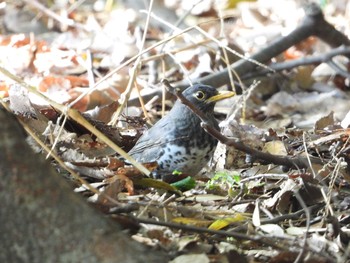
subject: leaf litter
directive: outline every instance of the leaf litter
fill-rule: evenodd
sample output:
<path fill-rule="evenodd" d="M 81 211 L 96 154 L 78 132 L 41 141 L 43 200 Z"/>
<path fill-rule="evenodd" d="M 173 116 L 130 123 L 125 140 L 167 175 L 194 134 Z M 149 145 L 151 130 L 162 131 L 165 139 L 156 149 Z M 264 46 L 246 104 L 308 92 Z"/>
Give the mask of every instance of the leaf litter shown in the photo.
<path fill-rule="evenodd" d="M 251 91 L 216 105 L 216 114 L 222 121 L 227 114 L 227 119 L 221 123 L 222 133 L 262 152 L 283 157 L 301 157 L 308 161 L 306 168 L 286 167 L 220 143 L 212 162 L 198 175 L 172 185 L 147 178 L 126 159 L 119 156 L 116 150 L 95 134 L 81 121 L 65 114 L 64 107 L 68 106 L 81 112 L 81 116 L 104 134 L 124 151 L 128 151 L 147 127 L 170 109 L 176 97 L 164 91 L 159 83 L 163 77 L 176 84 L 184 79 L 192 80 L 218 72 L 238 58 L 229 51 L 226 55 L 222 46 L 236 47 L 242 55 L 246 53 L 252 54 L 282 34 L 296 27 L 304 15 L 298 1 L 280 1 L 279 4 L 261 0 L 250 3 L 229 0 L 227 6 L 216 6 L 213 1 L 205 1 L 201 4 L 173 1 L 154 7 L 155 16 L 148 28 L 144 28 L 146 15 L 136 7 L 126 5 L 112 10 L 96 9 L 97 5 L 84 4 L 70 13 L 71 26 L 65 27 L 57 21 L 52 21 L 57 32 L 51 30 L 2 32 L 0 42 L 0 66 L 38 90 L 44 97 L 40 97 L 30 92 L 10 74 L 0 74 L 0 93 L 2 104 L 16 114 L 25 128 L 31 131 L 28 141 L 37 151 L 48 155 L 58 171 L 76 186 L 76 191 L 130 231 L 134 239 L 149 246 L 168 251 L 174 258 L 172 262 L 290 262 L 296 262 L 301 255 L 304 262 L 348 262 L 349 226 L 349 127 L 348 79 L 323 63 L 287 69 L 279 74 L 268 74 L 253 78 L 260 83 Z M 325 52 L 325 46 L 316 38 L 310 38 L 275 58 L 276 62 L 292 60 Z M 348 13 L 344 12 L 339 1 L 334 1 L 322 7 L 327 20 L 342 27 L 348 35 Z M 134 65 L 144 33 L 146 46 L 159 45 L 140 56 L 139 64 Z M 175 29 L 164 22 L 172 22 L 173 15 L 185 12 L 184 19 Z M 127 95 L 127 105 L 112 126 L 111 120 L 116 111 L 121 109 L 120 99 Z M 201 27 L 211 38 L 197 30 L 175 34 L 193 24 L 202 22 Z M 36 9 L 22 10 L 10 4 L 3 11 L 37 13 Z M 16 23 L 16 17 L 5 16 L 5 24 Z M 52 17 L 43 16 L 42 24 L 47 28 Z M 155 163 L 141 164 L 150 171 L 156 168 Z M 337 59 L 343 69 L 349 69 L 346 60 Z M 169 17 L 162 17 L 157 8 L 167 13 Z M 128 83 L 132 88 L 129 94 L 124 93 Z M 148 118 L 142 118 L 145 111 Z M 246 85 L 254 83 L 250 79 Z"/>

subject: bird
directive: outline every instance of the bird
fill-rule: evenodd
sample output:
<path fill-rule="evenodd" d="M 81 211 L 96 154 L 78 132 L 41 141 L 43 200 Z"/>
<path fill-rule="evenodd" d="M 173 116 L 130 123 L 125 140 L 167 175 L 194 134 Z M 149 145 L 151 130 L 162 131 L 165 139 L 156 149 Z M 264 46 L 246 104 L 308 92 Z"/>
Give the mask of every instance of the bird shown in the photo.
<path fill-rule="evenodd" d="M 166 182 L 171 182 L 176 181 L 172 172 L 177 171 L 186 175 L 196 175 L 209 161 L 212 157 L 217 144 L 217 140 L 205 131 L 201 126 L 201 120 L 189 107 L 185 105 L 178 99 L 168 114 L 158 121 L 139 138 L 134 146 L 128 153 L 132 157 L 137 161 L 141 163 L 157 162 L 157 168 L 151 173 L 155 179 L 160 179 Z M 214 116 L 214 107 L 217 101 L 234 96 L 234 92 L 228 91 L 219 91 L 211 86 L 200 84 L 194 84 L 183 91 L 183 95 L 192 105 L 205 114 L 208 124 L 216 129 L 220 128 Z"/>

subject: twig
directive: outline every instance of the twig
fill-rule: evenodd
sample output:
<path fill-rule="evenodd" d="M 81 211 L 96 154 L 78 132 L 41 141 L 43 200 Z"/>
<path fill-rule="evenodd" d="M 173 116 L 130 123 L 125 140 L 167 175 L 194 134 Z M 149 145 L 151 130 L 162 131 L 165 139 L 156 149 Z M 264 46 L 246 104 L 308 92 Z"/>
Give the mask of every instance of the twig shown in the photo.
<path fill-rule="evenodd" d="M 35 0 L 24 0 L 26 3 L 36 8 L 47 15 L 49 17 L 57 21 L 63 25 L 68 26 L 75 26 L 76 24 L 74 20 L 64 17 L 58 15 L 54 12 Z"/>
<path fill-rule="evenodd" d="M 306 65 L 311 65 L 315 64 L 326 63 L 332 68 L 340 75 L 347 78 L 350 78 L 350 74 L 342 69 L 340 69 L 338 65 L 336 65 L 332 59 L 336 56 L 343 55 L 350 55 L 350 47 L 343 46 L 330 50 L 329 52 L 314 56 L 303 57 L 299 59 L 292 60 L 279 63 L 273 63 L 268 66 L 273 69 L 277 72 L 294 68 L 299 66 Z M 244 80 L 254 78 L 260 76 L 264 76 L 272 71 L 263 69 L 263 70 L 255 72 L 248 73 L 240 78 Z"/>
<path fill-rule="evenodd" d="M 294 192 L 295 196 L 302 208 L 305 212 L 306 220 L 306 230 L 304 234 L 302 245 L 302 248 L 294 262 L 294 263 L 298 263 L 301 262 L 303 256 L 306 250 L 308 232 L 310 228 L 310 222 L 311 218 L 309 209 L 306 205 L 299 192 L 295 191 Z"/>
<path fill-rule="evenodd" d="M 282 221 L 293 219 L 299 219 L 301 215 L 307 212 L 308 211 L 309 213 L 314 209 L 318 208 L 323 207 L 323 204 L 316 204 L 309 207 L 306 207 L 306 209 L 303 207 L 302 209 L 292 213 L 290 213 L 275 217 L 271 219 L 263 219 L 262 218 L 261 223 L 266 224 L 276 224 Z"/>
<path fill-rule="evenodd" d="M 114 126 L 115 126 L 119 118 L 119 117 L 126 106 L 128 100 L 130 96 L 134 82 L 136 81 L 136 77 L 141 67 L 141 60 L 142 56 L 141 55 L 144 49 L 146 38 L 147 33 L 150 20 L 150 15 L 149 15 L 152 9 L 153 5 L 153 0 L 150 0 L 147 18 L 139 49 L 139 55 L 136 60 L 134 65 L 133 65 L 131 70 L 129 79 L 128 84 L 125 90 L 121 95 L 119 100 L 119 104 L 120 104 L 117 110 L 113 115 L 111 121 L 108 123 Z"/>

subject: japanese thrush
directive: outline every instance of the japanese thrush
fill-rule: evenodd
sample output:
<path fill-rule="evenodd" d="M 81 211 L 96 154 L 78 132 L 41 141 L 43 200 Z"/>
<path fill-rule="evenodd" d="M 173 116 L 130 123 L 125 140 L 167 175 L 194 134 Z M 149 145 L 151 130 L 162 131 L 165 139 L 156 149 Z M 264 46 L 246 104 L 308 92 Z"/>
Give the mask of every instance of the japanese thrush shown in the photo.
<path fill-rule="evenodd" d="M 134 146 L 128 153 L 138 161 L 142 163 L 152 162 L 156 161 L 158 166 L 154 172 L 155 178 L 170 182 L 174 179 L 173 171 L 179 171 L 187 175 L 195 175 L 206 165 L 211 158 L 217 144 L 217 140 L 205 131 L 201 126 L 201 120 L 191 109 L 177 100 L 170 112 L 142 135 Z M 224 91 L 220 92 L 210 86 L 200 84 L 196 84 L 186 89 L 183 93 L 184 97 L 205 114 L 209 125 L 218 129 L 218 123 L 214 116 L 214 106 L 217 101 L 233 96 L 234 92 Z"/>

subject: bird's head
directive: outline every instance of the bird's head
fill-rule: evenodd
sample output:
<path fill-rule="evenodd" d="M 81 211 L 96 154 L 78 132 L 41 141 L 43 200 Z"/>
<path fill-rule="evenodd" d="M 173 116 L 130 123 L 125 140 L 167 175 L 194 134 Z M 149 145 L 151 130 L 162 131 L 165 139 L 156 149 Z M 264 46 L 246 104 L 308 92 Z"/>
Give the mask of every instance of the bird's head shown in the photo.
<path fill-rule="evenodd" d="M 213 111 L 216 102 L 221 100 L 227 98 L 231 97 L 235 95 L 235 93 L 230 91 L 219 91 L 211 86 L 199 84 L 196 84 L 186 89 L 183 93 L 184 97 L 192 103 L 203 112 Z"/>

